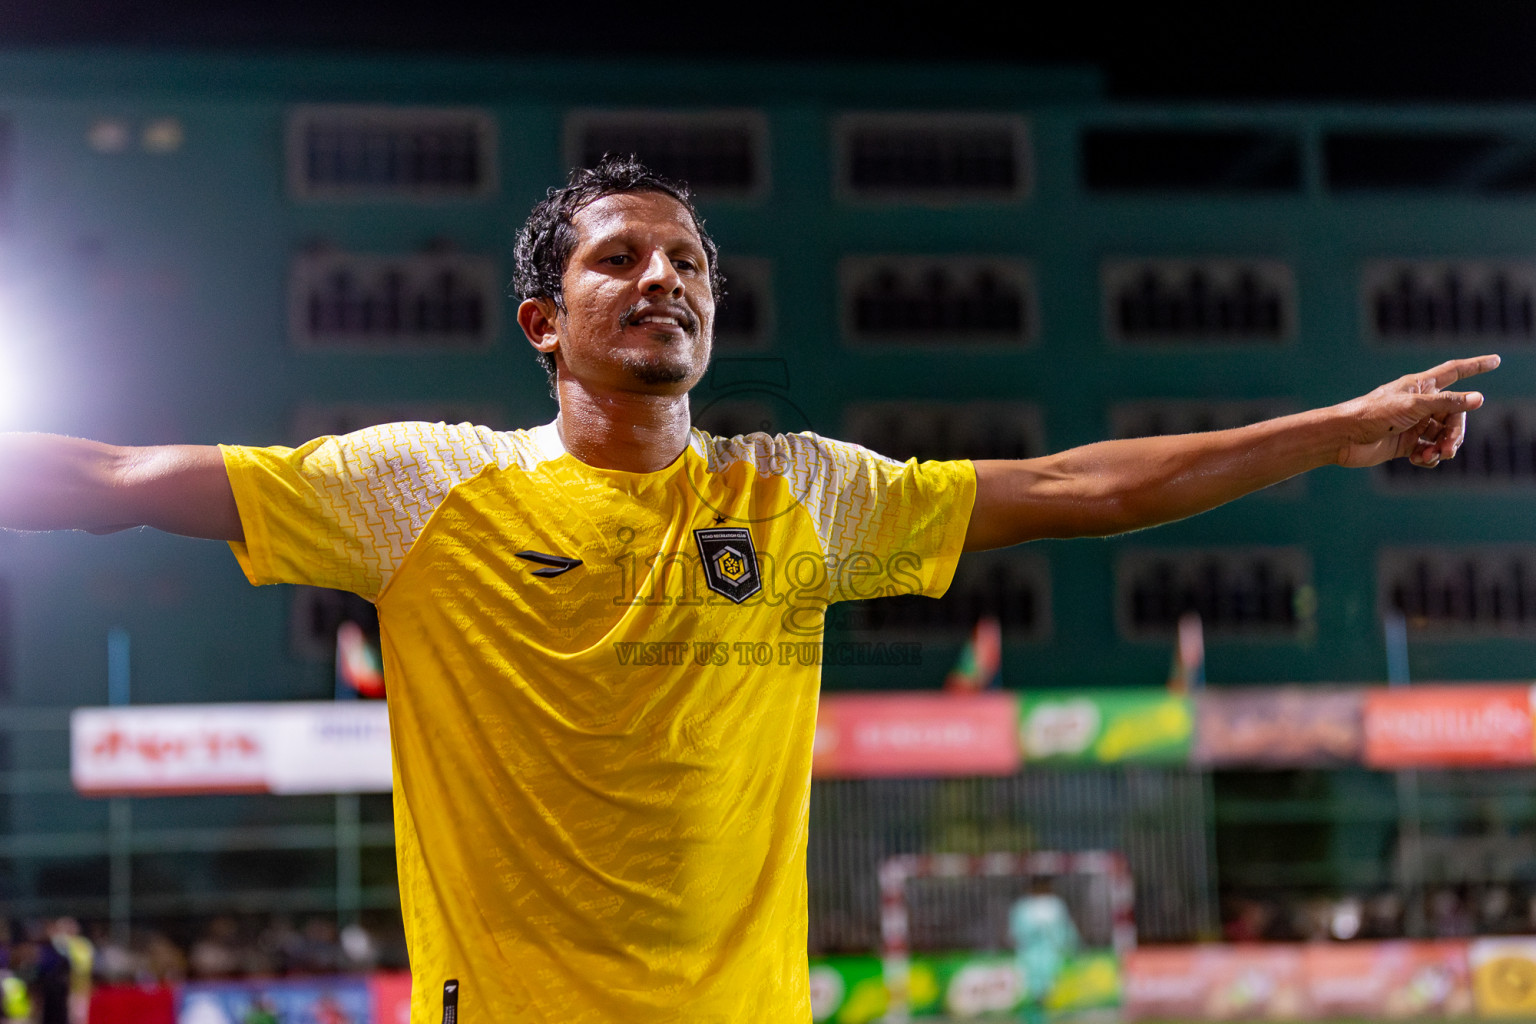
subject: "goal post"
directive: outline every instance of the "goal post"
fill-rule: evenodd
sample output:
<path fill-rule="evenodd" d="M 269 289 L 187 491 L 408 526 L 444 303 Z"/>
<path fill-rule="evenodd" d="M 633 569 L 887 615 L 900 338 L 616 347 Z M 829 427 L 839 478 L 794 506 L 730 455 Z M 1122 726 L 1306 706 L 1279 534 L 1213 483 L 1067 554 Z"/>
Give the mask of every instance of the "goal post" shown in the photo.
<path fill-rule="evenodd" d="M 882 970 L 891 1001 L 885 1020 L 893 1024 L 910 1019 L 912 953 L 1011 949 L 1008 927 L 1011 906 L 1044 880 L 1066 905 L 1087 949 L 1111 949 L 1121 958 L 1135 946 L 1133 881 L 1125 858 L 1119 853 L 1103 851 L 1063 852 L 1039 851 L 1030 853 L 896 855 L 881 861 L 878 873 L 881 896 Z M 1000 1006 L 1019 996 L 1016 987 L 1010 996 L 1002 985 L 995 996 Z"/>

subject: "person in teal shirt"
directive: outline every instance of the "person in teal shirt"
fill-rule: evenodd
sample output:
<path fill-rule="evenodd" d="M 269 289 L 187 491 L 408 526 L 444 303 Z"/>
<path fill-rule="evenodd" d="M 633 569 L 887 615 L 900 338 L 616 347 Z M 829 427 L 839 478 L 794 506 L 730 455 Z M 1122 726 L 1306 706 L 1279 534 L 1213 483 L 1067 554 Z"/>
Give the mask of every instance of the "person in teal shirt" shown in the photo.
<path fill-rule="evenodd" d="M 1043 1018 L 1045 1002 L 1068 958 L 1077 951 L 1080 943 L 1079 933 L 1064 901 L 1052 890 L 1048 880 L 1040 879 L 1033 884 L 1030 894 L 1016 901 L 1010 909 L 1009 930 L 1015 949 L 1015 962 L 1023 987 L 1023 1003 L 1027 1019 Z"/>

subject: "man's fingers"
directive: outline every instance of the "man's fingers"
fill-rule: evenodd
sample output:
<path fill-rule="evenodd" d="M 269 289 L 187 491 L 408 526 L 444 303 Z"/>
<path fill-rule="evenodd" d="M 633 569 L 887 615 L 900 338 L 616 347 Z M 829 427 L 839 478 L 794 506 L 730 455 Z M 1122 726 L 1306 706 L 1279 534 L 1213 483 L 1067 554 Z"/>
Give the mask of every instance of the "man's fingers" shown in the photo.
<path fill-rule="evenodd" d="M 1483 393 L 1474 391 L 1464 392 L 1450 392 L 1441 391 L 1413 396 L 1412 412 L 1421 419 L 1433 417 L 1443 419 L 1448 416 L 1480 408 L 1484 402 Z"/>
<path fill-rule="evenodd" d="M 1454 458 L 1465 438 L 1467 417 L 1465 413 L 1459 413 L 1448 418 L 1444 424 L 1439 442 L 1440 455 L 1444 459 Z"/>
<path fill-rule="evenodd" d="M 1502 360 L 1497 354 L 1489 354 L 1480 356 L 1449 360 L 1425 372 L 1415 375 L 1415 379 L 1426 384 L 1431 388 L 1443 388 L 1462 380 L 1497 368 Z"/>
<path fill-rule="evenodd" d="M 1455 457 L 1465 437 L 1466 413 L 1449 414 L 1443 421 L 1436 418 L 1430 418 L 1419 425 L 1417 438 L 1409 454 L 1410 463 L 1423 468 L 1433 468 L 1441 462 Z"/>

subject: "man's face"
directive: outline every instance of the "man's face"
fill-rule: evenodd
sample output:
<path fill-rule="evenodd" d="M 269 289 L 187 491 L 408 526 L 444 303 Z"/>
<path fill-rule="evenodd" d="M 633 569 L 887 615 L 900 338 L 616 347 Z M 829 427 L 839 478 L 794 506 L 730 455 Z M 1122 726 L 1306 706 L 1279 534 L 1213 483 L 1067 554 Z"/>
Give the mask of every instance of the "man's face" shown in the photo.
<path fill-rule="evenodd" d="M 665 193 L 640 192 L 610 195 L 592 202 L 572 219 L 578 238 L 563 275 L 564 313 L 556 315 L 557 359 L 567 374 L 581 381 L 622 390 L 669 394 L 683 394 L 701 378 L 708 364 L 712 339 L 714 304 L 704 249 L 688 209 Z"/>

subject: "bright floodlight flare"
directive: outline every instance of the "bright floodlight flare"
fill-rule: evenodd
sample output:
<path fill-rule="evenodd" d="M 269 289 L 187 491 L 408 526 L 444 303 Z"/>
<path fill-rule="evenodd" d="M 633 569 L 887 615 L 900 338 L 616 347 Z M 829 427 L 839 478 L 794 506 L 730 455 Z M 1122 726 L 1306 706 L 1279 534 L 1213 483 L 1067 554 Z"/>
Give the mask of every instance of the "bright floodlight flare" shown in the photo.
<path fill-rule="evenodd" d="M 35 320 L 26 311 L 12 291 L 0 289 L 0 430 L 13 430 L 35 428 L 39 405 L 37 400 L 36 355 L 41 346 Z"/>

